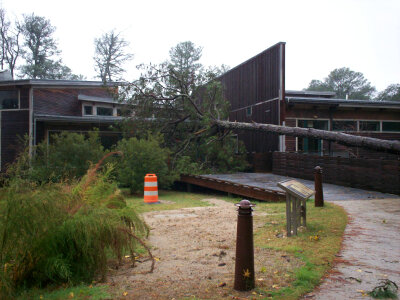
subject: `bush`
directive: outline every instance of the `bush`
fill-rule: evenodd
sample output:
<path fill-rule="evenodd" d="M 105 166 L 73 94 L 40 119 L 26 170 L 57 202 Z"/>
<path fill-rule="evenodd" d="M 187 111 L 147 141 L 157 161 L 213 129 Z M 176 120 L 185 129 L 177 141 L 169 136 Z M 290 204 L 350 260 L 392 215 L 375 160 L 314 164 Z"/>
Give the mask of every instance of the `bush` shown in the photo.
<path fill-rule="evenodd" d="M 175 165 L 175 169 L 178 174 L 195 174 L 218 173 L 231 173 L 245 170 L 249 166 L 246 158 L 244 145 L 241 143 L 237 144 L 236 137 L 224 137 L 226 138 L 218 141 L 215 137 L 205 139 L 201 139 L 189 149 L 188 154 L 177 159 Z"/>
<path fill-rule="evenodd" d="M 51 183 L 39 185 L 23 179 L 17 178 L 11 179 L 0 195 L 0 298 L 11 298 L 19 287 L 44 286 L 50 283 L 64 283 L 77 284 L 83 282 L 90 282 L 95 279 L 105 277 L 107 264 L 107 259 L 111 256 L 119 259 L 127 252 L 133 253 L 137 247 L 137 239 L 132 239 L 132 235 L 142 236 L 147 232 L 147 228 L 143 222 L 132 209 L 128 209 L 115 183 L 110 179 L 113 169 L 109 164 L 101 174 L 96 173 L 97 167 L 91 168 L 83 178 L 75 184 L 69 186 Z"/>
<path fill-rule="evenodd" d="M 123 139 L 116 145 L 115 149 L 123 153 L 123 157 L 119 159 L 116 167 L 117 181 L 124 187 L 129 187 L 131 193 L 143 192 L 144 178 L 146 174 L 151 173 L 158 175 L 157 176 L 159 188 L 168 188 L 177 177 L 169 171 L 167 162 L 170 154 L 169 150 L 160 146 L 162 140 L 161 136 L 156 136 L 148 135 L 147 138 L 138 139 L 136 138 Z"/>
<path fill-rule="evenodd" d="M 39 182 L 59 182 L 65 179 L 81 178 L 85 174 L 91 163 L 97 162 L 105 153 L 100 141 L 97 131 L 89 132 L 87 137 L 82 134 L 67 132 L 63 132 L 52 137 L 51 143 L 47 146 L 47 142 L 43 142 L 36 146 L 29 173 L 30 179 Z"/>

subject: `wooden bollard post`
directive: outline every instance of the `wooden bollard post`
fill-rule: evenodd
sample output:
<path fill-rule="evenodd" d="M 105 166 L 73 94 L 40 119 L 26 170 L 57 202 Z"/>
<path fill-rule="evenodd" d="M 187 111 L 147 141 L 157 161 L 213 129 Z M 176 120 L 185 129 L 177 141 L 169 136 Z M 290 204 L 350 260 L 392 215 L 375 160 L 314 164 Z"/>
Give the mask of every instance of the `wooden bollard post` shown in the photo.
<path fill-rule="evenodd" d="M 252 208 L 256 205 L 251 204 L 249 200 L 242 200 L 237 204 L 238 210 L 237 237 L 236 246 L 235 276 L 234 283 L 234 289 L 240 291 L 247 291 L 253 289 L 255 286 L 254 261 L 253 231 L 253 225 Z"/>
<path fill-rule="evenodd" d="M 314 168 L 315 182 L 315 207 L 323 207 L 324 205 L 323 193 L 322 180 L 322 168 L 318 166 Z"/>

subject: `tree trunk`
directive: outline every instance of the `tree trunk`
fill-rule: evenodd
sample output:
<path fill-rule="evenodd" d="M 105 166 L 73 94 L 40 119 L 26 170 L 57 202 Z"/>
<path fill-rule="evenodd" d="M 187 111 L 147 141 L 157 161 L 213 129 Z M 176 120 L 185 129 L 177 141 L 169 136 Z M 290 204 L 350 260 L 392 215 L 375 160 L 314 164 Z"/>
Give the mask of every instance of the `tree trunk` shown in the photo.
<path fill-rule="evenodd" d="M 359 136 L 337 132 L 321 130 L 311 128 L 289 127 L 269 124 L 234 122 L 217 120 L 213 122 L 218 126 L 228 129 L 241 130 L 245 130 L 276 133 L 280 135 L 284 135 L 300 137 L 304 137 L 327 140 L 328 141 L 333 141 L 348 146 L 353 146 L 367 148 L 379 151 L 386 151 L 391 153 L 400 154 L 400 142 L 392 140 L 385 140 L 374 138 Z"/>

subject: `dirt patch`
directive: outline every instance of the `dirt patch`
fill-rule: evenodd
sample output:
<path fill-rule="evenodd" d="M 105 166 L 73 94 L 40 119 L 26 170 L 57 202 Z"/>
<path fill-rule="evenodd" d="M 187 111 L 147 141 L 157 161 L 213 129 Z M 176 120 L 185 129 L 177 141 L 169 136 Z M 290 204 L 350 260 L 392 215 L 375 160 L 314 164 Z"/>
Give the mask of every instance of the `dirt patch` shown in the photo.
<path fill-rule="evenodd" d="M 150 274 L 137 274 L 149 269 L 150 262 L 138 263 L 138 267 L 130 268 L 128 263 L 110 275 L 108 280 L 110 284 L 114 285 L 119 295 L 127 291 L 125 299 L 178 299 L 194 296 L 201 299 L 217 299 L 237 297 L 244 298 L 252 298 L 256 296 L 251 292 L 237 292 L 233 290 L 237 212 L 233 204 L 217 199 L 204 199 L 215 206 L 188 208 L 166 211 L 155 211 L 144 214 L 145 220 L 151 229 L 150 238 L 148 242 L 152 247 L 153 254 L 157 259 L 154 272 Z M 290 280 L 288 272 L 301 264 L 297 259 L 286 254 L 271 250 L 255 248 L 255 255 L 256 285 L 267 289 L 276 288 L 287 284 Z M 255 223 L 253 227 L 257 228 L 259 224 Z"/>

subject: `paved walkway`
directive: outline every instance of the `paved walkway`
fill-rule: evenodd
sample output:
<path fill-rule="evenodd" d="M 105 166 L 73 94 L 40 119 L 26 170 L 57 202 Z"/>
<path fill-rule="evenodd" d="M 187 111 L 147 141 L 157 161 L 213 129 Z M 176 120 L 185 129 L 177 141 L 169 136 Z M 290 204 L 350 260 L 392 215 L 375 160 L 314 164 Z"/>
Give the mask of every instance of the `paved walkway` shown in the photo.
<path fill-rule="evenodd" d="M 395 195 L 344 187 L 331 184 L 323 184 L 324 196 L 325 201 L 332 201 L 345 208 L 349 216 L 349 223 L 346 228 L 341 252 L 337 256 L 336 264 L 322 284 L 312 293 L 308 294 L 303 298 L 328 300 L 339 299 L 372 299 L 366 293 L 378 285 L 380 280 L 388 279 L 394 282 L 400 287 L 400 197 Z M 210 177 L 237 182 L 266 188 L 277 189 L 276 183 L 291 178 L 272 174 L 250 173 L 235 173 L 237 174 L 209 175 Z M 311 181 L 296 179 L 304 184 L 313 189 L 315 184 Z"/>
<path fill-rule="evenodd" d="M 269 173 L 236 173 L 232 174 L 224 174 L 202 175 L 207 177 L 230 181 L 248 185 L 282 191 L 277 185 L 276 183 L 284 180 L 293 179 L 290 177 L 282 176 Z M 400 197 L 392 194 L 383 193 L 347 187 L 324 183 L 323 185 L 324 199 L 328 201 L 349 200 L 368 200 L 375 199 L 400 198 Z M 299 179 L 295 179 L 300 182 L 313 189 L 314 189 L 314 181 Z"/>

